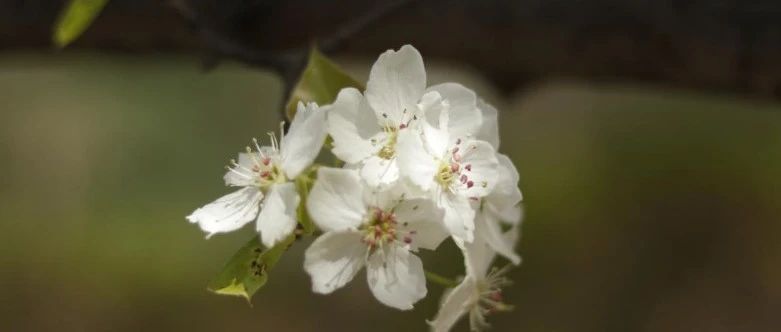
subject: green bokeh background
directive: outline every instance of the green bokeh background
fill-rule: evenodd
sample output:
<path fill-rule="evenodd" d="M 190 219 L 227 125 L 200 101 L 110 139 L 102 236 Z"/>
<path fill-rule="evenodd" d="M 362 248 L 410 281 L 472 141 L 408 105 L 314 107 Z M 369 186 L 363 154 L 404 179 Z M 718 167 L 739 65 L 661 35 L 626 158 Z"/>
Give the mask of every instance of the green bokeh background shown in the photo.
<path fill-rule="evenodd" d="M 314 295 L 301 264 L 307 241 L 296 244 L 272 273 L 269 282 L 249 306 L 242 299 L 212 295 L 205 290 L 206 283 L 251 234 L 251 229 L 210 239 L 183 218 L 195 208 L 229 191 L 222 185 L 223 166 L 253 138 L 278 128 L 282 89 L 276 76 L 230 64 L 208 73 L 201 72 L 196 58 L 170 56 L 139 57 L 82 53 L 51 54 L 0 53 L 0 298 L 0 331 L 423 331 L 435 311 L 442 287 L 429 285 L 429 297 L 409 313 L 380 306 L 370 295 L 362 274 L 349 286 L 329 296 Z M 509 98 L 501 97 L 475 73 L 449 64 L 431 63 L 429 81 L 457 80 L 473 87 L 500 108 L 502 151 L 512 157 L 520 172 L 526 212 L 520 250 L 525 262 L 510 275 L 516 282 L 505 294 L 517 310 L 490 318 L 497 331 L 776 331 L 781 324 L 781 109 L 775 104 L 626 84 L 594 85 L 558 80 L 534 85 Z M 423 253 L 426 268 L 453 277 L 461 271 L 457 251 L 448 243 L 437 254 Z M 364 80 L 371 61 L 342 59 L 360 80 Z"/>

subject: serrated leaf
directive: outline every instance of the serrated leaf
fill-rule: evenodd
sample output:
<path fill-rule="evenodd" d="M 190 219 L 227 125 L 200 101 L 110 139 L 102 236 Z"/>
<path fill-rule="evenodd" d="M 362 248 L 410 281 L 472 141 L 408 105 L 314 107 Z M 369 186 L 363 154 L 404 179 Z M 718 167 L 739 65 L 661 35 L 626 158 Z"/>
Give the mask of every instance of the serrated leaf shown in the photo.
<path fill-rule="evenodd" d="M 236 296 L 244 297 L 247 301 L 261 288 L 265 285 L 268 279 L 268 273 L 276 264 L 282 255 L 292 243 L 295 239 L 295 235 L 290 235 L 289 237 L 271 248 L 264 249 L 257 236 L 253 236 L 251 240 L 235 253 L 222 270 L 208 285 L 208 289 L 216 294 Z"/>
<path fill-rule="evenodd" d="M 347 87 L 354 87 L 362 90 L 363 86 L 351 77 L 333 62 L 313 47 L 309 55 L 308 63 L 291 94 L 287 104 L 286 112 L 288 119 L 292 119 L 296 111 L 296 106 L 299 101 L 310 102 L 315 102 L 320 105 L 329 104 L 333 102 L 341 89 Z"/>
<path fill-rule="evenodd" d="M 79 37 L 90 25 L 98 15 L 108 2 L 108 0 L 71 0 L 62 11 L 55 24 L 52 38 L 55 45 L 60 48 L 65 47 Z"/>

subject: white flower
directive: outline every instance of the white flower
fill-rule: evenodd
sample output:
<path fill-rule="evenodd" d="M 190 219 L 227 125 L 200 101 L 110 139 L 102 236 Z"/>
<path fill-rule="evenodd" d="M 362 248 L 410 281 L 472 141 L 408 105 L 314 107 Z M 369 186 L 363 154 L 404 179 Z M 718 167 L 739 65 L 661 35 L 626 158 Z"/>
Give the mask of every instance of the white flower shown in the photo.
<path fill-rule="evenodd" d="M 296 114 L 287 133 L 283 133 L 280 141 L 270 132 L 271 146 L 261 146 L 254 140 L 256 152 L 247 146 L 247 153 L 240 153 L 238 162 L 233 161 L 224 177 L 226 185 L 242 188 L 196 210 L 186 218 L 192 223 L 196 223 L 209 235 L 233 231 L 256 219 L 262 242 L 266 247 L 270 247 L 290 234 L 296 228 L 296 209 L 301 199 L 292 181 L 310 166 L 319 153 L 326 136 L 325 120 L 326 108 L 319 108 L 313 103 L 307 104 L 299 103 Z"/>
<path fill-rule="evenodd" d="M 423 134 L 411 132 L 400 133 L 398 141 L 399 157 L 398 163 L 402 173 L 414 184 L 433 197 L 438 207 L 444 211 L 444 223 L 457 242 L 463 241 L 471 242 L 474 236 L 475 208 L 481 198 L 489 194 L 496 184 L 498 163 L 495 151 L 491 144 L 474 138 L 473 133 L 479 129 L 480 121 L 477 127 L 465 125 L 476 119 L 481 119 L 479 111 L 474 105 L 474 97 L 472 93 L 470 106 L 461 111 L 449 103 L 445 103 L 442 108 L 433 108 L 421 125 Z"/>
<path fill-rule="evenodd" d="M 314 293 L 328 294 L 343 286 L 352 279 L 362 267 L 366 266 L 369 286 L 375 297 L 386 305 L 403 310 L 408 310 L 427 293 L 424 272 L 421 260 L 410 252 L 422 248 L 434 250 L 448 235 L 438 221 L 442 214 L 429 201 L 417 199 L 405 199 L 398 186 L 379 192 L 361 183 L 360 175 L 354 170 L 329 168 L 321 168 L 307 202 L 307 208 L 317 226 L 325 232 L 306 250 L 304 268 L 311 277 Z"/>
<path fill-rule="evenodd" d="M 433 332 L 442 332 L 449 331 L 461 316 L 468 313 L 471 331 L 479 331 L 489 326 L 486 321 L 486 316 L 492 313 L 511 310 L 512 306 L 503 303 L 502 294 L 502 288 L 509 285 L 510 281 L 505 277 L 511 265 L 506 266 L 500 269 L 490 267 L 495 257 L 495 252 L 479 237 L 472 243 L 465 243 L 463 250 L 467 274 L 459 285 L 449 290 L 444 294 L 438 314 L 430 324 Z M 512 248 L 517 241 L 517 228 L 512 228 L 501 236 L 507 247 Z"/>
<path fill-rule="evenodd" d="M 418 120 L 427 113 L 438 114 L 436 110 L 448 103 L 452 105 L 452 113 L 467 114 L 463 118 L 464 122 L 458 124 L 458 131 L 473 131 L 480 127 L 480 113 L 475 111 L 475 94 L 460 85 L 449 83 L 426 88 L 426 74 L 422 58 L 418 51 L 410 45 L 405 45 L 397 51 L 389 50 L 382 54 L 372 67 L 364 95 L 354 88 L 346 88 L 339 93 L 328 118 L 329 132 L 334 142 L 333 153 L 340 159 L 349 164 L 358 164 L 361 176 L 371 187 L 393 183 L 400 178 L 397 162 L 397 141 L 401 132 L 418 130 Z"/>
<path fill-rule="evenodd" d="M 499 151 L 500 139 L 499 134 L 498 111 L 491 105 L 481 99 L 477 101 L 477 106 L 482 115 L 482 123 L 477 133 L 476 138 L 487 142 L 493 146 L 495 150 Z"/>
<path fill-rule="evenodd" d="M 480 237 L 495 251 L 509 260 L 516 265 L 520 263 L 520 258 L 509 243 L 503 239 L 500 222 L 515 226 L 519 225 L 522 218 L 522 211 L 520 205 L 522 194 L 518 187 L 519 175 L 511 160 L 506 155 L 496 154 L 499 162 L 497 184 L 489 194 L 481 200 L 482 206 L 476 217 L 476 236 Z"/>
<path fill-rule="evenodd" d="M 516 265 L 520 263 L 520 257 L 502 236 L 500 221 L 512 226 L 516 226 L 521 222 L 522 212 L 520 205 L 522 194 L 518 186 L 519 175 L 512 161 L 505 155 L 497 153 L 498 164 L 498 173 L 497 184 L 489 194 L 480 201 L 482 205 L 476 217 L 476 231 L 492 249 L 509 260 Z M 477 137 L 491 144 L 495 150 L 499 149 L 500 142 L 498 132 L 498 113 L 496 109 L 480 99 L 476 105 L 481 110 L 483 122 L 478 132 Z"/>

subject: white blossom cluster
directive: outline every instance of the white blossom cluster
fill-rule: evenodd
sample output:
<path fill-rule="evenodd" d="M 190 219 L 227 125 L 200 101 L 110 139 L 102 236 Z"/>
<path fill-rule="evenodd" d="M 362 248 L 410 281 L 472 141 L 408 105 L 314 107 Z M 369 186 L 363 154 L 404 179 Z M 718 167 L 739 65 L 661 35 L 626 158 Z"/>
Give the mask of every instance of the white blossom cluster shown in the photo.
<path fill-rule="evenodd" d="M 313 292 L 327 294 L 349 283 L 365 266 L 370 290 L 382 304 L 406 311 L 427 294 L 426 277 L 422 262 L 415 254 L 420 249 L 433 250 L 450 237 L 464 253 L 465 275 L 457 286 L 445 292 L 438 315 L 429 323 L 434 331 L 447 331 L 464 315 L 468 315 L 473 331 L 486 327 L 485 315 L 510 309 L 501 299 L 501 288 L 510 282 L 504 276 L 511 264 L 500 269 L 492 266 L 496 254 L 517 265 L 521 260 L 514 250 L 521 218 L 519 176 L 510 158 L 498 152 L 499 144 L 497 111 L 477 97 L 474 92 L 457 83 L 445 83 L 427 87 L 423 58 L 414 47 L 407 45 L 381 54 L 373 66 L 364 92 L 351 88 L 342 89 L 333 104 L 321 106 L 300 103 L 288 131 L 278 139 L 270 133 L 271 146 L 260 146 L 257 141 L 233 162 L 224 178 L 226 184 L 240 189 L 194 211 L 187 219 L 197 224 L 209 235 L 237 230 L 254 219 L 262 242 L 267 247 L 272 247 L 296 230 L 298 205 L 302 203 L 321 233 L 306 251 L 304 268 L 311 277 Z M 344 164 L 337 168 L 313 164 L 328 136 L 332 138 L 331 153 Z M 296 190 L 295 179 L 317 166 L 316 178 L 307 199 Z"/>

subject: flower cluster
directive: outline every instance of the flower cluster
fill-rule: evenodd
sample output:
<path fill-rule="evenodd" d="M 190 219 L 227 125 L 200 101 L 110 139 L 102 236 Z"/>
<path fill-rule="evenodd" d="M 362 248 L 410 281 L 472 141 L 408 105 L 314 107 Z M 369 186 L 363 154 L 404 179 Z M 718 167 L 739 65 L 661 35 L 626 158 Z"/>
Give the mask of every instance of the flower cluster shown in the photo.
<path fill-rule="evenodd" d="M 456 82 L 427 86 L 423 59 L 415 47 L 406 46 L 383 53 L 372 67 L 365 91 L 349 88 L 342 89 L 332 104 L 321 106 L 300 103 L 288 131 L 278 139 L 270 133 L 271 146 L 260 146 L 256 141 L 229 166 L 224 178 L 226 185 L 241 188 L 195 211 L 186 219 L 197 224 L 209 235 L 237 230 L 254 219 L 263 245 L 270 248 L 294 232 L 298 222 L 297 208 L 302 204 L 321 233 L 305 252 L 304 270 L 310 275 L 314 293 L 328 294 L 347 284 L 365 267 L 370 290 L 380 303 L 402 310 L 408 310 L 427 294 L 426 276 L 421 259 L 414 254 L 421 249 L 434 250 L 446 239 L 451 238 L 463 252 L 466 274 L 458 285 L 445 293 L 439 313 L 430 323 L 434 331 L 448 331 L 463 315 L 468 315 L 473 331 L 485 327 L 487 314 L 512 308 L 502 301 L 501 288 L 508 284 L 505 274 L 512 264 L 500 269 L 491 266 L 497 254 L 516 265 L 521 261 L 514 249 L 521 219 L 519 176 L 511 160 L 498 152 L 499 146 L 497 110 L 477 97 L 474 92 Z M 313 165 L 328 135 L 332 139 L 331 153 L 342 162 L 339 168 Z M 316 179 L 307 197 L 298 191 L 295 182 L 298 177 L 309 176 L 316 167 Z"/>

